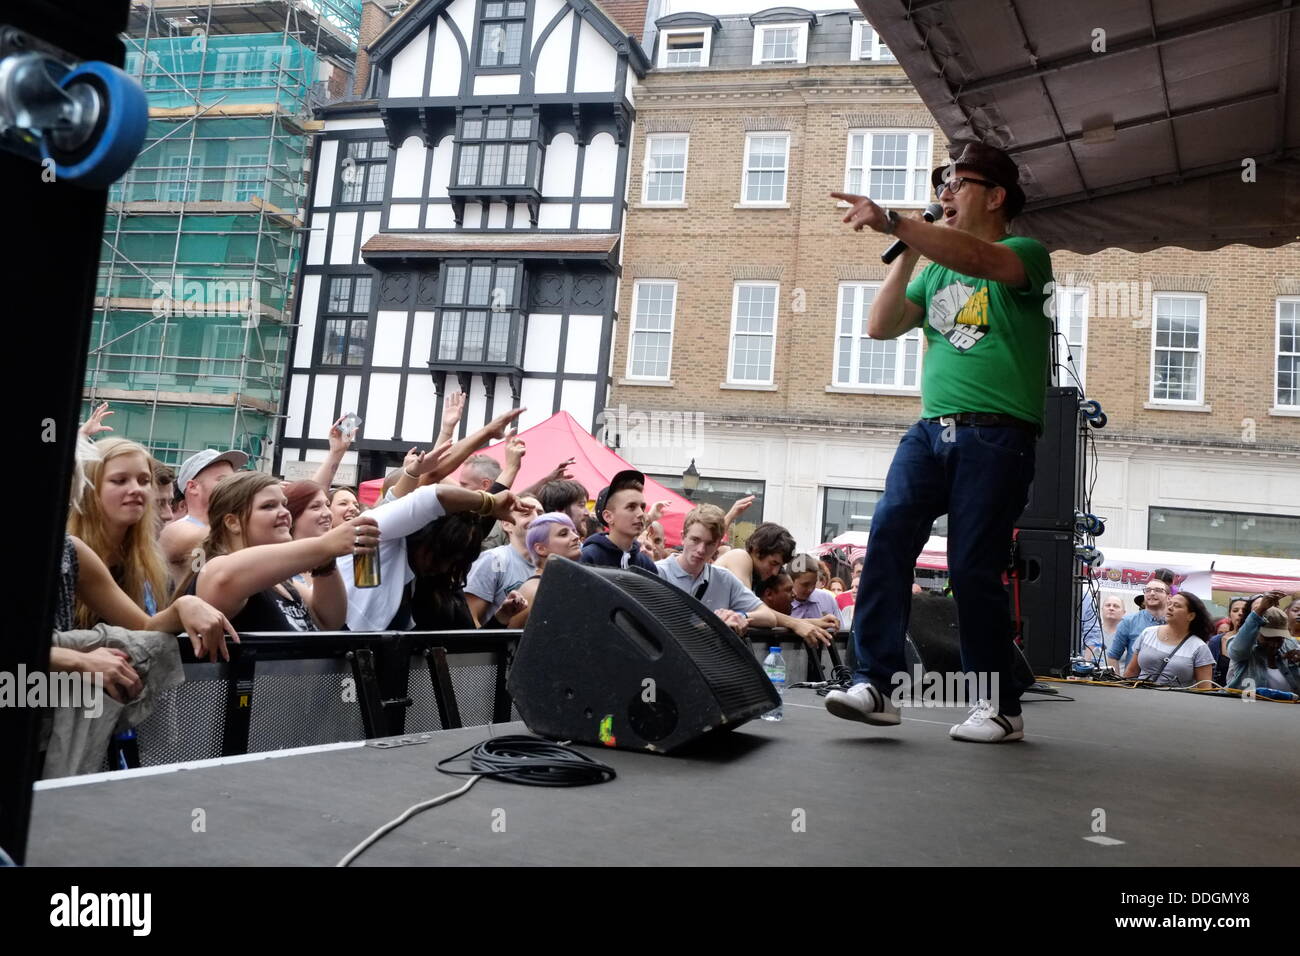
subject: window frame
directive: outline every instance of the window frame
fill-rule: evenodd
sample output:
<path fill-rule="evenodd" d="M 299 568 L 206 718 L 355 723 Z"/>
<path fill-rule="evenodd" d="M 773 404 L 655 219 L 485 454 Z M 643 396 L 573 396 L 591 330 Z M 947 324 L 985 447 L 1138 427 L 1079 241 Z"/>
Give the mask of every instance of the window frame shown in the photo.
<path fill-rule="evenodd" d="M 844 298 L 846 290 L 850 288 L 861 289 L 869 288 L 878 293 L 883 281 L 846 280 L 839 283 L 837 289 L 833 354 L 832 359 L 832 387 L 837 390 L 869 391 L 875 393 L 907 395 L 919 395 L 923 372 L 924 350 L 924 332 L 922 326 L 918 326 L 891 340 L 900 344 L 895 357 L 894 372 L 894 384 L 862 383 L 856 381 L 861 368 L 861 350 L 863 339 L 869 338 L 856 331 L 862 328 L 867 316 L 863 314 L 855 315 L 855 331 L 851 337 L 852 341 L 849 374 L 852 381 L 839 381 L 841 339 L 840 324 L 843 320 Z M 906 348 L 903 343 L 909 338 L 916 343 L 916 383 L 912 386 L 897 383 L 904 374 L 906 366 Z M 860 303 L 860 311 L 867 311 L 866 303 Z"/>
<path fill-rule="evenodd" d="M 656 134 L 648 134 L 645 139 L 645 146 L 643 154 L 643 183 L 641 203 L 648 206 L 680 206 L 686 204 L 686 186 L 689 155 L 690 138 L 688 133 L 660 133 Z M 682 138 L 685 142 L 682 153 L 683 157 L 681 171 L 682 175 L 681 198 L 673 200 L 648 199 L 651 169 L 650 163 L 652 143 L 657 139 Z"/>
<path fill-rule="evenodd" d="M 733 283 L 733 293 L 726 373 L 726 384 L 730 386 L 771 386 L 775 384 L 775 356 L 777 336 L 779 329 L 780 295 L 780 282 L 764 280 L 738 280 Z M 738 311 L 741 287 L 764 287 L 774 289 L 772 323 L 771 333 L 760 333 L 746 332 L 745 335 L 771 335 L 770 374 L 766 380 L 752 379 L 741 379 L 734 377 Z"/>
<path fill-rule="evenodd" d="M 1154 406 L 1174 408 L 1199 408 L 1205 405 L 1206 334 L 1208 322 L 1206 294 L 1193 292 L 1154 292 L 1151 301 L 1151 342 L 1149 362 L 1148 402 Z M 1194 399 L 1156 398 L 1155 391 L 1157 340 L 1159 331 L 1158 303 L 1160 299 L 1188 299 L 1200 302 L 1198 337 L 1199 346 L 1196 351 L 1199 357 L 1196 392 Z M 1187 352 L 1191 349 L 1167 347 L 1167 351 Z"/>
<path fill-rule="evenodd" d="M 1061 308 L 1062 297 L 1066 295 L 1079 295 L 1082 300 L 1081 334 L 1082 342 L 1078 347 L 1075 361 L 1072 366 L 1078 380 L 1070 377 L 1065 381 L 1060 381 L 1062 385 L 1075 385 L 1086 392 L 1087 370 L 1087 343 L 1091 302 L 1090 289 L 1086 286 L 1070 286 L 1056 285 L 1053 290 L 1053 308 L 1055 315 L 1055 328 L 1065 339 L 1070 352 L 1074 352 L 1075 346 L 1070 342 L 1067 329 L 1063 327 L 1062 320 L 1063 314 Z M 1070 361 L 1068 353 L 1064 358 L 1066 364 Z"/>
<path fill-rule="evenodd" d="M 699 69 L 706 68 L 710 65 L 712 30 L 706 26 L 693 27 L 673 28 L 659 31 L 659 47 L 657 59 L 657 68 L 674 70 L 685 69 Z M 669 49 L 668 42 L 669 38 L 697 34 L 702 35 L 703 45 L 701 51 L 701 62 L 697 64 L 668 64 L 668 57 Z"/>
<path fill-rule="evenodd" d="M 371 316 L 376 303 L 375 298 L 377 290 L 376 275 L 371 272 L 339 272 L 324 274 L 317 338 L 316 364 L 318 368 L 331 370 L 365 368 L 369 363 L 374 329 Z M 344 348 L 339 362 L 327 361 L 327 355 L 333 354 L 328 348 L 331 322 L 345 322 Z M 347 306 L 345 310 L 332 309 L 332 289 L 334 281 L 348 279 Z M 365 333 L 360 342 L 362 353 L 358 361 L 353 361 L 351 352 L 358 322 L 365 322 Z M 365 310 L 357 310 L 358 280 L 369 280 L 369 291 Z"/>
<path fill-rule="evenodd" d="M 454 136 L 454 149 L 448 187 L 451 196 L 540 196 L 541 168 L 541 117 L 537 111 L 529 107 L 483 107 L 464 109 L 457 118 Z M 488 146 L 504 145 L 501 182 L 494 184 L 483 184 L 482 179 Z M 527 150 L 524 183 L 507 183 L 510 167 L 510 151 L 512 146 L 524 146 Z M 462 157 L 466 147 L 477 147 L 479 152 L 475 165 L 476 175 L 474 183 L 460 183 Z M 488 124 L 495 121 L 505 121 L 507 132 L 505 137 L 489 137 Z M 474 137 L 466 137 L 465 125 L 468 121 L 481 123 L 482 134 Z M 513 124 L 525 120 L 530 124 L 528 136 L 513 136 Z"/>
<path fill-rule="evenodd" d="M 923 209 L 933 200 L 929 174 L 933 167 L 934 131 L 920 128 L 894 128 L 864 127 L 847 130 L 843 191 L 857 195 L 871 195 L 870 174 L 873 168 L 870 162 L 872 137 L 879 135 L 905 135 L 909 137 L 908 154 L 912 156 L 913 146 L 912 137 L 928 137 L 928 149 L 919 150 L 922 161 L 919 165 L 906 167 L 909 175 L 920 172 L 920 198 L 903 200 L 885 199 L 879 200 L 894 208 L 912 208 Z M 863 148 L 862 181 L 855 187 L 849 179 L 855 168 L 852 163 L 852 141 L 855 136 L 864 136 Z"/>
<path fill-rule="evenodd" d="M 505 258 L 467 257 L 443 260 L 440 270 L 432 343 L 431 367 L 444 369 L 467 368 L 522 368 L 524 346 L 526 337 L 526 281 L 524 260 Z M 485 312 L 487 316 L 483 331 L 482 358 L 465 359 L 465 337 L 468 324 L 467 315 L 472 312 Z M 474 267 L 490 267 L 488 303 L 484 304 L 471 304 L 469 298 Z M 506 356 L 500 360 L 489 358 L 495 315 L 505 315 L 509 328 L 506 340 Z M 492 290 L 498 287 L 498 272 L 504 268 L 512 268 L 511 302 L 498 309 L 493 301 Z M 459 313 L 455 350 L 451 357 L 443 357 L 443 337 L 445 316 L 449 312 Z M 465 270 L 460 302 L 448 302 L 447 285 L 453 268 L 461 268 Z"/>
<path fill-rule="evenodd" d="M 762 23 L 755 25 L 751 66 L 766 66 L 787 67 L 806 63 L 809 31 L 809 23 L 793 21 L 786 22 Z M 796 30 L 795 47 L 795 60 L 762 60 L 763 39 L 766 33 L 778 29 L 783 30 L 792 29 Z"/>
<path fill-rule="evenodd" d="M 471 70 L 477 74 L 506 73 L 522 73 L 526 68 L 531 52 L 530 34 L 533 16 L 533 5 L 527 0 L 478 0 L 475 12 L 475 34 L 471 59 Z M 482 64 L 483 49 L 489 24 L 504 24 L 519 21 L 521 28 L 519 62 L 514 64 Z M 489 18 L 485 16 L 487 5 L 491 3 L 503 3 L 503 14 L 508 11 L 510 2 L 523 2 L 525 6 L 524 17 L 503 16 Z"/>
<path fill-rule="evenodd" d="M 358 137 L 339 140 L 342 154 L 335 166 L 336 204 L 342 206 L 383 206 L 388 188 L 388 165 L 394 153 L 386 137 Z M 383 168 L 382 194 L 376 199 L 368 198 L 373 182 L 372 171 L 376 168 Z M 366 143 L 367 156 L 363 158 L 351 156 L 353 144 Z M 379 143 L 383 143 L 385 154 L 381 159 L 373 157 L 373 146 Z M 353 182 L 344 179 L 344 171 L 348 168 L 357 169 Z M 348 198 L 349 190 L 359 181 L 358 198 Z M 345 163 L 348 158 L 352 160 L 351 166 Z"/>
<path fill-rule="evenodd" d="M 1297 382 L 1296 393 L 1297 401 L 1292 404 L 1284 404 L 1280 401 L 1281 395 L 1280 382 L 1282 351 L 1282 307 L 1284 303 L 1294 305 L 1298 334 L 1300 334 L 1300 295 L 1280 295 L 1275 300 L 1275 323 L 1274 348 L 1275 358 L 1273 398 L 1273 408 L 1283 411 L 1300 411 L 1300 381 Z M 1287 352 L 1286 355 L 1294 357 L 1298 366 L 1296 374 L 1300 377 L 1300 352 Z"/>
<path fill-rule="evenodd" d="M 678 292 L 678 282 L 674 279 L 643 278 L 635 280 L 633 284 L 625 377 L 629 380 L 641 382 L 662 382 L 671 381 L 672 371 L 673 348 L 675 339 L 676 315 Z M 637 322 L 639 315 L 639 291 L 642 286 L 648 284 L 671 286 L 672 292 L 669 328 L 668 329 L 668 350 L 667 367 L 663 376 L 638 374 L 634 370 L 635 339 L 638 333 Z M 663 334 L 663 330 L 641 330 L 643 334 Z"/>
<path fill-rule="evenodd" d="M 850 61 L 857 62 L 897 63 L 897 58 L 880 39 L 879 34 L 871 24 L 864 19 L 858 18 L 853 21 L 853 28 L 850 55 Z M 865 51 L 867 55 L 863 55 L 864 40 L 870 40 L 869 50 Z M 890 55 L 886 57 L 881 56 L 881 49 L 888 51 Z"/>
<path fill-rule="evenodd" d="M 754 131 L 746 133 L 742 167 L 742 181 L 740 193 L 740 205 L 750 207 L 788 207 L 790 166 L 791 133 L 787 131 Z M 782 188 L 782 195 L 780 199 L 770 200 L 752 200 L 748 199 L 751 156 L 753 140 L 759 137 L 781 137 L 785 140 Z"/>

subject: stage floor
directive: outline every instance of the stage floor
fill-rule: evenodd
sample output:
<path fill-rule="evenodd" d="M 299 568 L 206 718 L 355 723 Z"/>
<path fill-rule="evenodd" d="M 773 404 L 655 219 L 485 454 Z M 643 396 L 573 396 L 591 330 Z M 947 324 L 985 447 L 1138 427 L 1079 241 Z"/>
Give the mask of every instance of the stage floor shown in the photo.
<path fill-rule="evenodd" d="M 680 759 L 605 749 L 597 754 L 619 772 L 613 783 L 570 789 L 530 788 L 483 779 L 464 796 L 415 816 L 361 856 L 354 866 L 449 865 L 1205 865 L 1293 865 L 1300 856 L 1300 823 L 1293 812 L 1300 776 L 1296 761 L 1300 706 L 1067 684 L 1055 686 L 1072 701 L 1029 695 L 1025 709 L 1027 740 L 998 746 L 953 742 L 947 732 L 964 710 L 909 708 L 899 728 L 874 728 L 833 718 L 812 691 L 790 691 L 782 723 L 754 720 L 703 752 Z M 525 732 L 518 723 L 437 733 L 426 743 L 387 749 L 350 743 L 315 752 L 210 761 L 186 770 L 157 768 L 40 784 L 35 797 L 27 863 L 46 866 L 219 865 L 332 865 L 373 830 L 413 804 L 456 788 L 461 780 L 434 771 L 436 761 L 493 735 Z M 1099 811 L 1104 811 L 1105 833 L 1095 832 Z M 193 832 L 199 809 L 206 830 Z"/>

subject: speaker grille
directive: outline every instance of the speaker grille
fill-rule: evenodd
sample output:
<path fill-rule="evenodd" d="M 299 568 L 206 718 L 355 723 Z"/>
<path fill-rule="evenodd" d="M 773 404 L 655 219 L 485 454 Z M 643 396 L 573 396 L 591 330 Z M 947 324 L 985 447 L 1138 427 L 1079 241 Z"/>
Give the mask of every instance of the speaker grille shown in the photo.
<path fill-rule="evenodd" d="M 609 572 L 610 577 L 663 627 L 671 633 L 708 682 L 725 712 L 770 706 L 768 688 L 755 682 L 751 652 L 709 611 L 690 596 L 633 572 Z"/>

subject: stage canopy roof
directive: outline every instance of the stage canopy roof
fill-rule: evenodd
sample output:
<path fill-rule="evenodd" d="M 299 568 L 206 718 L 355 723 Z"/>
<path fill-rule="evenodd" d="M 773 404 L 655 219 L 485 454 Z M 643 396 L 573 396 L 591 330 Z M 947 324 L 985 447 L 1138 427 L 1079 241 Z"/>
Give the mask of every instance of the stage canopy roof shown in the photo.
<path fill-rule="evenodd" d="M 1028 202 L 1013 231 L 1040 238 L 1050 249 L 1089 253 L 1112 247 L 1139 252 L 1170 245 L 1206 251 L 1234 243 L 1271 248 L 1300 239 L 1300 96 L 1300 7 L 1287 0 L 1072 0 L 857 0 L 953 144 L 977 140 L 1007 150 L 1019 164 Z"/>

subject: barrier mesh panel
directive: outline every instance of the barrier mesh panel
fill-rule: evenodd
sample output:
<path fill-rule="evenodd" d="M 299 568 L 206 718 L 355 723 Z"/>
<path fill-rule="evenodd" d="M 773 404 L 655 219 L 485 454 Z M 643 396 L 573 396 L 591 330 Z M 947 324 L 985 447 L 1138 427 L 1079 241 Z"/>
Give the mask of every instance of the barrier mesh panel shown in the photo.
<path fill-rule="evenodd" d="M 365 739 L 360 707 L 350 665 L 342 660 L 260 662 L 255 675 L 248 752 L 257 752 Z"/>
<path fill-rule="evenodd" d="M 160 695 L 152 714 L 136 729 L 141 767 L 213 758 L 221 756 L 227 686 L 226 680 L 208 679 L 191 680 L 188 676 L 184 684 Z"/>
<path fill-rule="evenodd" d="M 462 664 L 458 659 L 459 655 L 449 655 L 448 660 L 452 682 L 463 726 L 482 726 L 492 722 L 497 670 L 495 664 Z"/>
<path fill-rule="evenodd" d="M 418 653 L 411 656 L 407 685 L 407 694 L 411 697 L 413 704 L 406 710 L 405 729 L 407 733 L 431 732 L 444 729 L 438 711 L 436 698 L 427 660 L 423 654 Z"/>

